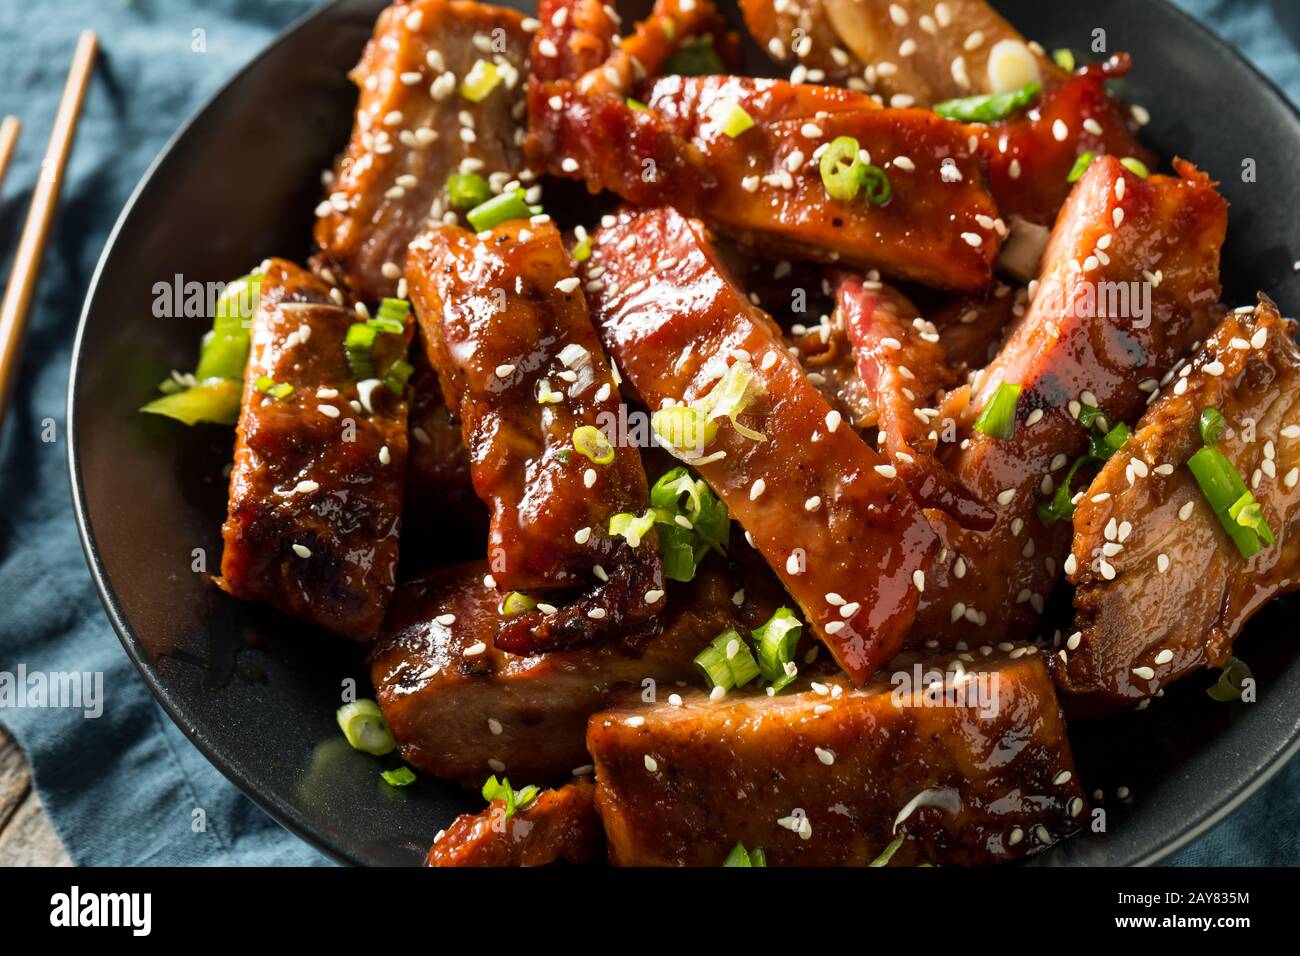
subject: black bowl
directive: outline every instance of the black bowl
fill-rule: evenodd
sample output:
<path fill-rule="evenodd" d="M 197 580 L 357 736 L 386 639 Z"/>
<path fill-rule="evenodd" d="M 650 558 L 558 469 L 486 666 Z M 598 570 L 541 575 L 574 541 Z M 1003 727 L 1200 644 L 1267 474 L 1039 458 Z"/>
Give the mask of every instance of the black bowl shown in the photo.
<path fill-rule="evenodd" d="M 154 284 L 180 274 L 189 280 L 228 280 L 271 254 L 305 258 L 321 172 L 346 140 L 354 95 L 344 74 L 356 61 L 382 2 L 344 0 L 303 19 L 249 65 L 180 130 L 140 183 L 107 244 L 84 307 L 73 358 L 68 413 L 72 486 L 79 528 L 93 576 L 122 644 L 157 699 L 206 757 L 281 823 L 338 860 L 371 864 L 419 863 L 435 832 L 479 800 L 429 778 L 401 790 L 381 783 L 374 758 L 350 749 L 334 724 L 342 680 L 367 684 L 360 650 L 271 611 L 227 599 L 191 569 L 200 553 L 210 569 L 218 563 L 231 432 L 209 426 L 188 429 L 135 412 L 170 369 L 190 367 L 207 320 L 154 318 Z M 1189 156 L 1220 181 L 1233 209 L 1222 271 L 1231 304 L 1251 302 L 1257 289 L 1266 290 L 1292 315 L 1300 298 L 1300 280 L 1293 271 L 1293 215 L 1300 202 L 1294 158 L 1300 154 L 1300 118 L 1275 87 L 1217 38 L 1170 5 L 1156 0 L 1043 4 L 1040 0 L 1004 0 L 997 4 L 1024 32 L 1048 45 L 1088 50 L 1097 27 L 1107 30 L 1107 51 L 1130 50 L 1137 67 L 1121 87 L 1124 97 L 1151 109 L 1147 140 L 1163 154 Z M 1185 680 L 1148 711 L 1072 730 L 1084 784 L 1108 793 L 1107 832 L 1067 842 L 1035 862 L 1133 865 L 1157 861 L 1218 821 L 1265 781 L 1300 745 L 1300 710 L 1290 689 L 1300 682 L 1300 648 L 1277 632 L 1294 632 L 1277 603 L 1252 621 L 1243 645 L 1261 685 L 1257 704 L 1216 705 L 1201 692 L 1209 677 Z M 1243 182 L 1242 165 L 1254 159 L 1258 181 Z M 1132 800 L 1114 799 L 1118 786 L 1132 788 Z"/>

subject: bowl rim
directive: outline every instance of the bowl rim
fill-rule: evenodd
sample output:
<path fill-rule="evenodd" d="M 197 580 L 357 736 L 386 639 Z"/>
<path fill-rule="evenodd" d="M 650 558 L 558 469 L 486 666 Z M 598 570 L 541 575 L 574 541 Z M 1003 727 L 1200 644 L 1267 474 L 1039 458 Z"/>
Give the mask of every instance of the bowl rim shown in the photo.
<path fill-rule="evenodd" d="M 138 200 L 152 185 L 155 176 L 178 144 L 217 101 L 228 95 L 248 70 L 274 54 L 294 34 L 311 21 L 336 15 L 337 9 L 357 0 L 331 0 L 293 20 L 208 96 L 179 125 L 144 171 L 111 229 L 91 277 L 80 312 L 70 362 L 65 418 L 68 443 L 69 484 L 77 531 L 93 584 L 116 635 L 148 690 L 180 730 L 214 767 L 276 822 L 333 861 L 360 866 L 364 860 L 344 846 L 334 846 L 316 833 L 310 820 L 290 802 L 278 798 L 249 775 L 242 772 L 189 721 L 142 645 L 124 612 L 106 572 L 88 512 L 80 456 L 77 399 L 84 339 L 103 273 L 116 250 L 117 239 L 131 217 Z M 1129 866 L 1156 865 L 1218 825 L 1275 776 L 1300 750 L 1299 725 L 1266 760 L 1261 770 L 1227 791 L 1198 817 L 1190 820 L 1176 836 L 1133 857 Z M 1171 0 L 1145 0 L 1150 5 L 1163 8 L 1204 41 L 1246 68 L 1261 95 L 1271 99 L 1300 126 L 1300 110 L 1274 81 L 1246 58 L 1236 47 Z"/>

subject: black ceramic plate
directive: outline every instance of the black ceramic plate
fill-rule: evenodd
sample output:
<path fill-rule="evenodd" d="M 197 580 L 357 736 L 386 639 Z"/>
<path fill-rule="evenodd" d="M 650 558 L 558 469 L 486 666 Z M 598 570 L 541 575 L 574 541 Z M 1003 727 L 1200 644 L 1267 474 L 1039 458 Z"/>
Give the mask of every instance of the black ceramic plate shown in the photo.
<path fill-rule="evenodd" d="M 354 96 L 344 75 L 359 56 L 381 1 L 343 0 L 304 19 L 246 68 L 178 133 L 137 188 L 106 247 L 85 304 L 74 355 L 69 399 L 70 463 L 76 512 L 91 571 L 121 642 L 158 700 L 210 760 L 285 826 L 341 861 L 372 864 L 416 864 L 438 829 L 479 800 L 432 779 L 398 790 L 381 783 L 374 758 L 349 749 L 333 720 L 343 679 L 367 686 L 359 650 L 263 608 L 228 600 L 191 569 L 195 548 L 203 549 L 210 567 L 218 563 L 231 432 L 209 426 L 189 429 L 135 413 L 170 369 L 189 367 L 208 319 L 159 319 L 152 316 L 153 286 L 178 274 L 197 281 L 230 279 L 269 255 L 305 258 L 321 173 L 347 139 Z M 1154 116 L 1145 138 L 1165 156 L 1186 155 L 1221 181 L 1233 208 L 1222 270 L 1230 304 L 1247 303 L 1264 288 L 1293 316 L 1300 298 L 1294 213 L 1300 206 L 1300 119 L 1277 90 L 1222 42 L 1165 2 L 1004 0 L 996 4 L 1026 33 L 1047 45 L 1089 49 L 1096 28 L 1106 30 L 1107 51 L 1130 50 L 1137 66 L 1121 92 Z M 1185 680 L 1148 711 L 1072 730 L 1084 784 L 1110 794 L 1108 833 L 1070 841 L 1035 861 L 1050 864 L 1129 864 L 1154 862 L 1202 832 L 1241 802 L 1295 751 L 1300 737 L 1300 654 L 1286 608 L 1276 605 L 1253 620 L 1242 644 L 1260 682 L 1259 704 L 1228 706 L 1211 702 L 1202 691 L 1209 677 Z M 1242 182 L 1242 164 L 1254 159 L 1256 182 Z M 1131 801 L 1115 802 L 1117 786 L 1132 788 Z"/>

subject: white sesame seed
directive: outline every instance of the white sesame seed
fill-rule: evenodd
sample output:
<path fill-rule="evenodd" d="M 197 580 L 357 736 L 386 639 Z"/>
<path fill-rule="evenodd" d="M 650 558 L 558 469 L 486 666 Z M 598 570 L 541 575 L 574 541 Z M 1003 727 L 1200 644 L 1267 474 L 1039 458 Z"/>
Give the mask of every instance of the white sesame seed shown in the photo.
<path fill-rule="evenodd" d="M 574 292 L 577 288 L 580 282 L 579 278 L 575 276 L 571 276 L 560 280 L 555 284 L 555 288 L 563 293 L 568 294 Z"/>
<path fill-rule="evenodd" d="M 1148 666 L 1141 666 L 1132 668 L 1132 673 L 1137 677 L 1144 680 L 1149 680 L 1154 678 L 1154 669 Z"/>
<path fill-rule="evenodd" d="M 801 133 L 805 138 L 812 139 L 819 139 L 824 135 L 822 128 L 813 123 L 809 122 L 801 125 Z"/>
<path fill-rule="evenodd" d="M 919 592 L 924 592 L 925 588 L 925 572 L 921 569 L 916 569 L 913 573 L 912 578 L 913 584 Z"/>
<path fill-rule="evenodd" d="M 650 755 L 646 754 L 644 758 L 644 765 L 647 771 L 654 774 L 658 769 L 657 761 Z"/>
<path fill-rule="evenodd" d="M 815 753 L 819 761 L 823 764 L 829 766 L 834 764 L 835 756 L 832 751 L 819 747 L 815 747 Z"/>
<path fill-rule="evenodd" d="M 884 478 L 892 479 L 897 477 L 897 471 L 894 466 L 887 464 L 874 465 L 874 470 Z"/>
<path fill-rule="evenodd" d="M 840 632 L 845 627 L 845 623 L 842 621 L 831 621 L 825 625 L 824 629 L 827 634 L 832 636 Z"/>
<path fill-rule="evenodd" d="M 478 641 L 466 648 L 462 656 L 469 657 L 478 656 L 484 653 L 488 647 L 483 641 Z"/>
<path fill-rule="evenodd" d="M 906 171 L 911 171 L 915 170 L 915 164 L 908 156 L 898 156 L 893 159 L 892 164 L 897 168 Z"/>
<path fill-rule="evenodd" d="M 1004 506 L 1010 504 L 1015 497 L 1016 492 L 1014 488 L 1011 488 L 1000 491 L 996 497 L 997 504 Z"/>
<path fill-rule="evenodd" d="M 645 603 L 650 604 L 657 604 L 663 597 L 665 592 L 663 590 L 655 589 L 650 589 L 645 592 L 644 599 Z"/>
<path fill-rule="evenodd" d="M 312 554 L 311 550 L 302 544 L 296 543 L 292 545 L 292 549 L 297 556 L 301 558 L 310 558 Z"/>
<path fill-rule="evenodd" d="M 487 722 L 490 733 L 494 735 L 501 735 L 503 731 L 502 723 L 494 718 L 489 718 Z"/>
<path fill-rule="evenodd" d="M 320 404 L 317 409 L 324 415 L 331 418 L 339 418 L 340 412 L 338 408 L 332 405 L 326 404 Z"/>
<path fill-rule="evenodd" d="M 585 527 L 578 530 L 574 535 L 575 542 L 579 544 L 585 544 L 591 539 L 592 529 L 589 527 Z"/>
<path fill-rule="evenodd" d="M 751 501 L 757 500 L 762 495 L 766 487 L 765 479 L 757 478 L 750 487 L 749 497 Z"/>
<path fill-rule="evenodd" d="M 805 510 L 812 512 L 818 510 L 821 504 L 821 500 L 820 496 L 812 496 L 806 500 L 804 504 Z"/>

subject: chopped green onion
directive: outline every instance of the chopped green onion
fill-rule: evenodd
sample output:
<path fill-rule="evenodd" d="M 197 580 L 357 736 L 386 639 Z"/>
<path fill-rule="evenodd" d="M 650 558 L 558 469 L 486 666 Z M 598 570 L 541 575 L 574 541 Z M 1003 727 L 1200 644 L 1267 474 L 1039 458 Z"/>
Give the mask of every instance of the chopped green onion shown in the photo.
<path fill-rule="evenodd" d="M 886 173 L 880 168 L 874 165 L 866 164 L 859 167 L 859 177 L 866 191 L 865 195 L 872 205 L 881 206 L 886 205 L 892 196 L 892 185 Z"/>
<path fill-rule="evenodd" d="M 501 602 L 500 613 L 506 617 L 513 617 L 531 610 L 536 607 L 537 602 L 526 594 L 516 591 L 510 591 Z"/>
<path fill-rule="evenodd" d="M 1067 182 L 1074 183 L 1078 181 L 1092 164 L 1096 157 L 1095 153 L 1091 151 L 1085 151 L 1078 156 L 1075 163 L 1067 177 Z"/>
<path fill-rule="evenodd" d="M 1254 521 L 1254 512 L 1247 509 L 1253 497 L 1233 465 L 1217 448 L 1203 447 L 1190 457 L 1187 463 L 1211 508 L 1243 557 L 1249 558 L 1273 542 L 1273 535 L 1261 513 L 1259 517 L 1260 527 L 1254 527 L 1240 523 L 1237 518 L 1246 510 L 1248 521 Z"/>
<path fill-rule="evenodd" d="M 697 565 L 710 549 L 725 555 L 730 525 L 730 517 L 726 507 L 704 481 L 694 479 L 685 468 L 679 466 L 662 475 L 650 491 L 650 501 L 656 516 L 660 551 L 666 578 L 679 581 L 693 581 Z M 675 520 L 678 515 L 684 516 L 691 527 L 685 528 Z"/>
<path fill-rule="evenodd" d="M 485 178 L 475 173 L 457 174 L 449 175 L 446 186 L 450 205 L 455 209 L 462 210 L 472 209 L 492 198 L 491 187 Z"/>
<path fill-rule="evenodd" d="M 722 687 L 725 692 L 735 685 L 732 671 L 723 651 L 710 644 L 703 649 L 693 660 L 703 675 L 709 688 Z"/>
<path fill-rule="evenodd" d="M 760 668 L 748 646 L 735 629 L 730 629 L 720 634 L 693 660 L 712 688 L 720 685 L 725 689 L 744 686 L 760 675 Z"/>
<path fill-rule="evenodd" d="M 191 426 L 200 422 L 234 426 L 238 419 L 241 401 L 242 383 L 237 380 L 218 378 L 202 382 L 192 387 L 154 399 L 140 408 L 140 412 L 164 416 Z"/>
<path fill-rule="evenodd" d="M 262 274 L 254 273 L 235 280 L 226 286 L 216 304 L 212 330 L 203 343 L 194 377 L 200 381 L 215 378 L 224 378 L 238 380 L 243 378 L 250 341 L 249 326 L 259 300 Z"/>
<path fill-rule="evenodd" d="M 905 838 L 904 836 L 898 836 L 882 851 L 880 855 L 868 864 L 869 867 L 886 867 L 899 848 L 902 846 Z"/>
<path fill-rule="evenodd" d="M 383 383 L 390 391 L 399 396 L 403 394 L 411 376 L 415 372 L 412 364 L 403 359 L 398 359 L 389 367 L 383 379 Z"/>
<path fill-rule="evenodd" d="M 382 331 L 402 335 L 405 331 L 405 324 L 410 312 L 410 304 L 407 300 L 389 297 L 384 297 L 381 301 L 380 307 L 375 318 L 371 320 Z"/>
<path fill-rule="evenodd" d="M 1207 695 L 1216 701 L 1225 702 L 1237 701 L 1241 699 L 1245 681 L 1253 679 L 1250 668 L 1242 661 L 1235 657 L 1230 657 L 1223 668 L 1217 683 L 1206 691 Z"/>
<path fill-rule="evenodd" d="M 592 254 L 593 246 L 593 240 L 591 236 L 587 235 L 575 244 L 572 249 L 570 255 L 573 260 L 580 263 L 588 260 Z"/>
<path fill-rule="evenodd" d="M 409 767 L 403 766 L 394 770 L 386 770 L 381 772 L 381 776 L 390 786 L 399 787 L 406 786 L 416 781 L 416 776 Z"/>
<path fill-rule="evenodd" d="M 529 785 L 517 791 L 512 788 L 507 777 L 503 777 L 499 782 L 494 774 L 486 781 L 481 790 L 482 797 L 490 803 L 500 801 L 505 804 L 504 820 L 513 816 L 516 811 L 525 809 L 536 797 L 541 792 L 537 786 Z"/>
<path fill-rule="evenodd" d="M 629 97 L 625 99 L 625 104 L 630 108 L 637 111 L 647 111 L 648 109 L 647 105 L 633 98 Z"/>
<path fill-rule="evenodd" d="M 346 739 L 353 748 L 378 756 L 389 754 L 397 746 L 378 706 L 373 700 L 361 699 L 344 705 L 337 709 L 336 720 Z"/>
<path fill-rule="evenodd" d="M 847 136 L 839 136 L 830 143 L 819 161 L 819 170 L 822 181 L 828 193 L 833 199 L 846 202 L 854 199 L 862 188 L 861 171 L 860 144 L 855 138 Z"/>
<path fill-rule="evenodd" d="M 1044 525 L 1049 526 L 1060 520 L 1071 517 L 1074 511 L 1073 496 L 1071 492 L 1071 484 L 1079 468 L 1092 460 L 1091 455 L 1081 455 L 1073 464 L 1062 481 L 1057 486 L 1051 498 L 1039 501 L 1036 506 L 1039 517 Z"/>
<path fill-rule="evenodd" d="M 517 219 L 526 219 L 534 214 L 534 207 L 530 207 L 524 200 L 524 190 L 516 189 L 493 197 L 470 210 L 466 216 L 476 233 L 489 230 L 503 223 Z"/>
<path fill-rule="evenodd" d="M 575 449 L 595 464 L 605 465 L 615 461 L 615 450 L 605 434 L 600 429 L 593 426 L 583 425 L 574 430 L 572 440 Z"/>
<path fill-rule="evenodd" d="M 1026 107 L 1036 99 L 1042 87 L 1038 82 L 1029 82 L 1017 90 L 948 100 L 934 105 L 933 111 L 945 118 L 965 122 L 988 123 L 1004 119 L 1013 113 Z"/>
<path fill-rule="evenodd" d="M 1136 175 L 1142 178 L 1147 178 L 1150 174 L 1149 170 L 1145 164 L 1136 158 L 1131 156 L 1120 159 L 1121 165 Z"/>
<path fill-rule="evenodd" d="M 1013 437 L 1016 420 L 1016 408 L 1022 389 L 1022 385 L 1003 382 L 997 388 L 974 423 L 974 429 L 994 438 L 1005 440 Z"/>
<path fill-rule="evenodd" d="M 634 548 L 639 546 L 645 535 L 655 526 L 655 511 L 651 509 L 641 516 L 637 516 L 629 513 L 619 513 L 612 516 L 609 521 L 608 529 L 610 534 L 624 537 L 630 546 Z"/>
<path fill-rule="evenodd" d="M 789 607 L 781 607 L 761 626 L 753 631 L 753 637 L 757 648 L 759 669 L 765 679 L 778 691 L 795 679 L 786 669 L 793 660 L 802 631 L 802 625 Z"/>
<path fill-rule="evenodd" d="M 1212 407 L 1206 407 L 1200 414 L 1198 421 L 1198 430 L 1204 445 L 1213 446 L 1217 443 L 1226 425 L 1226 421 L 1218 410 Z"/>
<path fill-rule="evenodd" d="M 1053 51 L 1051 55 L 1053 60 L 1059 68 L 1068 72 L 1074 71 L 1076 67 L 1076 59 L 1074 53 L 1069 48 L 1061 48 Z"/>
<path fill-rule="evenodd" d="M 1131 428 L 1126 424 L 1121 422 L 1116 424 L 1103 434 L 1093 431 L 1089 433 L 1090 454 L 1096 461 L 1106 461 L 1123 446 L 1132 433 Z"/>
<path fill-rule="evenodd" d="M 709 117 L 721 130 L 723 134 L 733 139 L 744 133 L 755 125 L 753 118 L 735 100 L 719 100 L 709 111 Z"/>
<path fill-rule="evenodd" d="M 1270 546 L 1275 544 L 1275 538 L 1263 514 L 1262 507 L 1252 492 L 1247 491 L 1229 508 L 1228 517 L 1239 526 L 1253 530 L 1263 543 Z"/>
<path fill-rule="evenodd" d="M 276 383 L 268 376 L 260 376 L 254 383 L 256 389 L 277 399 L 282 399 L 293 393 L 294 388 L 291 384 L 285 383 Z"/>
<path fill-rule="evenodd" d="M 723 862 L 722 867 L 741 867 L 745 868 L 766 866 L 765 854 L 763 850 L 758 848 L 752 851 L 747 851 L 743 844 L 738 842 Z"/>
<path fill-rule="evenodd" d="M 677 406 L 656 411 L 651 416 L 651 428 L 660 441 L 675 452 L 691 452 L 698 457 L 716 437 L 717 425 L 696 408 L 689 406 Z"/>
<path fill-rule="evenodd" d="M 1104 415 L 1099 407 L 1090 405 L 1081 405 L 1077 420 L 1086 428 L 1098 427 L 1103 428 L 1106 424 Z"/>
<path fill-rule="evenodd" d="M 676 524 L 660 523 L 657 527 L 660 555 L 665 577 L 671 580 L 686 582 L 693 581 L 699 561 L 708 550 L 699 546 L 693 531 Z"/>
<path fill-rule="evenodd" d="M 351 325 L 345 334 L 344 349 L 350 373 L 358 380 L 373 378 L 375 374 L 373 355 L 373 347 L 375 339 L 380 330 L 368 322 L 359 322 Z"/>
<path fill-rule="evenodd" d="M 738 419 L 755 398 L 764 393 L 750 362 L 742 359 L 734 362 L 706 395 L 692 403 L 693 407 L 702 413 L 710 420 L 727 417 L 735 430 L 745 437 L 758 442 L 767 440 L 763 434 L 740 423 Z"/>
<path fill-rule="evenodd" d="M 725 68 L 710 39 L 705 36 L 684 42 L 665 62 L 662 69 L 664 75 L 696 76 L 715 75 L 725 72 Z"/>
<path fill-rule="evenodd" d="M 459 91 L 463 97 L 473 102 L 480 102 L 493 91 L 502 80 L 500 71 L 495 64 L 487 60 L 478 59 L 465 76 Z"/>

